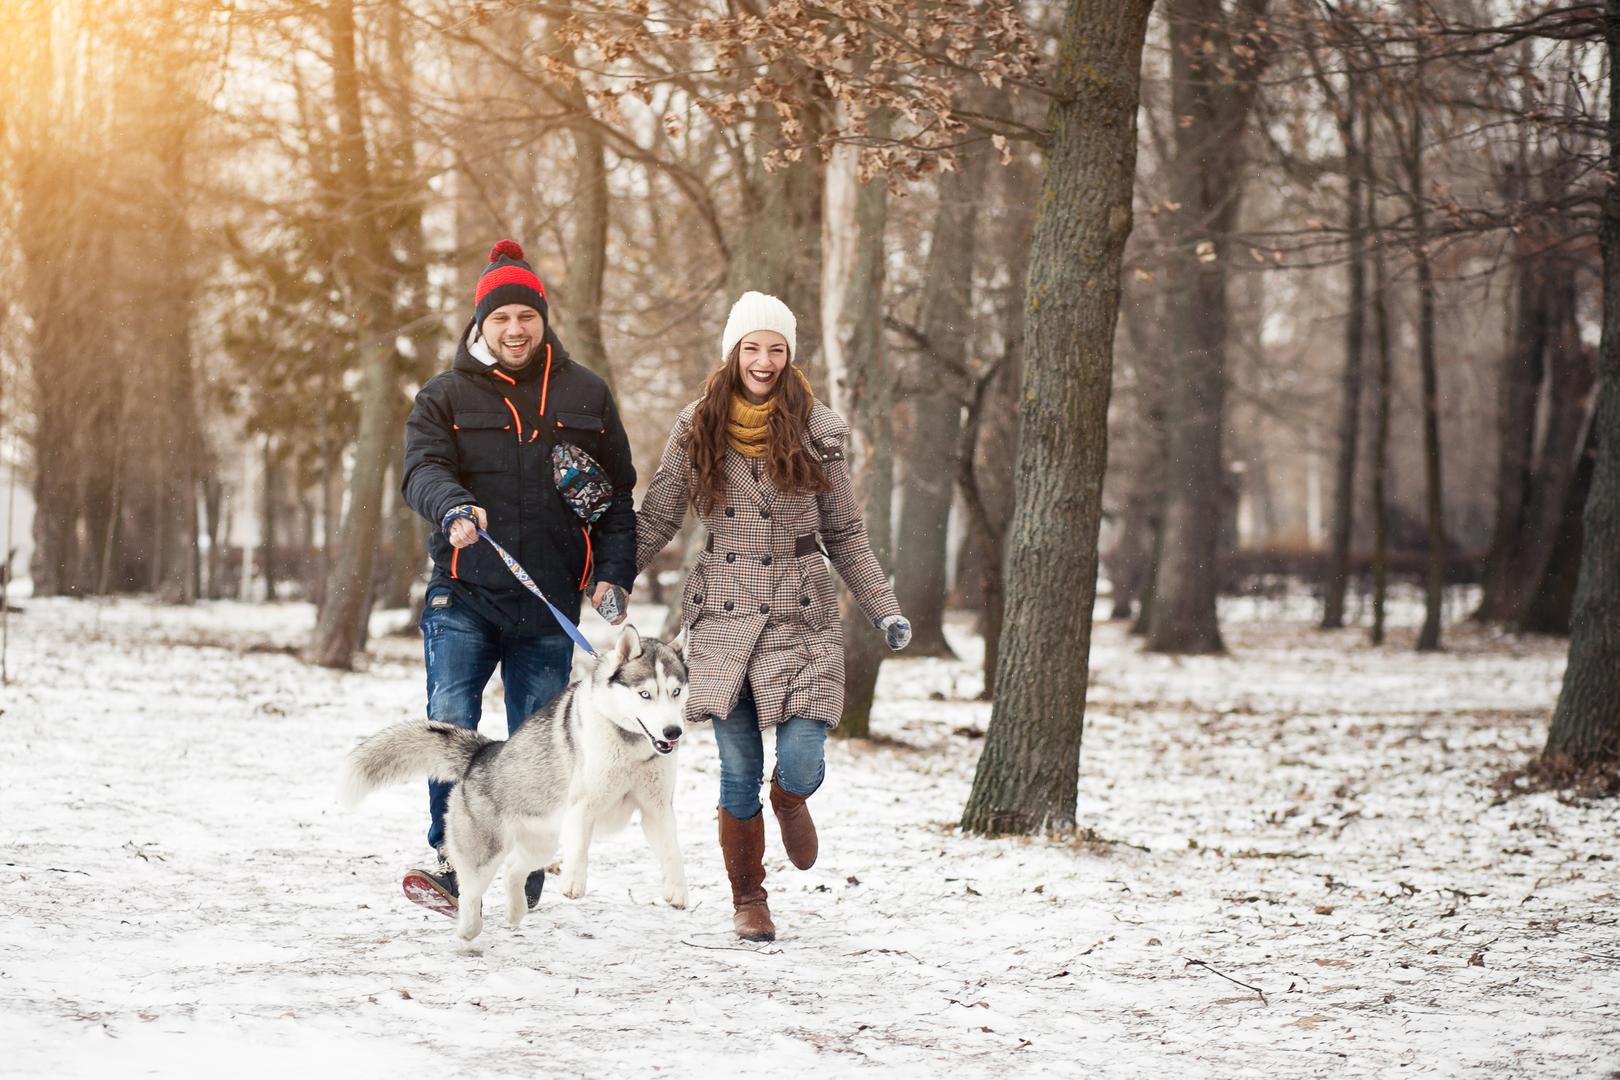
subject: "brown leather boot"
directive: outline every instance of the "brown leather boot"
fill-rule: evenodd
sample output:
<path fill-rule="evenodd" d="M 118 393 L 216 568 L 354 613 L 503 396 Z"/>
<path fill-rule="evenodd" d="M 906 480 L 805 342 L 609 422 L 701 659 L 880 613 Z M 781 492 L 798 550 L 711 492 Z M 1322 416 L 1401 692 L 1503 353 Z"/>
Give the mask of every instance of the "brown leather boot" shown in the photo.
<path fill-rule="evenodd" d="M 783 788 L 773 771 L 770 792 L 770 802 L 778 820 L 784 847 L 792 863 L 801 870 L 808 869 L 815 863 L 818 852 L 818 840 L 815 827 L 807 808 L 807 797 L 794 794 Z"/>
<path fill-rule="evenodd" d="M 763 865 L 764 839 L 763 817 L 762 812 L 745 821 L 737 819 L 723 808 L 718 808 L 720 844 L 733 895 L 735 931 L 742 940 L 763 942 L 774 941 L 775 929 L 769 911 L 763 882 L 765 874 Z"/>

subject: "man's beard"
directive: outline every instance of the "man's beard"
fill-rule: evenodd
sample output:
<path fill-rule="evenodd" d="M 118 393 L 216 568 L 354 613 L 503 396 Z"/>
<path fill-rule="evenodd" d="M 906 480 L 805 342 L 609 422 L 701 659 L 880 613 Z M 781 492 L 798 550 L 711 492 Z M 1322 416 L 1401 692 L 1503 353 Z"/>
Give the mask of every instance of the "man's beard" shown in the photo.
<path fill-rule="evenodd" d="M 544 347 L 544 334 L 532 338 L 528 351 L 517 361 L 510 359 L 506 347 L 498 342 L 494 352 L 499 364 L 514 371 L 527 369 Z"/>

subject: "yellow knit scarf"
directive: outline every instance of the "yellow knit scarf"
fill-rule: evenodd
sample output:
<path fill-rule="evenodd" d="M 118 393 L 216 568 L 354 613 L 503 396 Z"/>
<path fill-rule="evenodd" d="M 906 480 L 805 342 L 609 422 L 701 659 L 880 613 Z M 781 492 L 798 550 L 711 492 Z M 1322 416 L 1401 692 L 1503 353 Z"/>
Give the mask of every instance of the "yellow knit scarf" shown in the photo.
<path fill-rule="evenodd" d="M 752 404 L 739 393 L 733 393 L 725 429 L 730 446 L 741 454 L 754 458 L 763 458 L 768 452 L 768 421 L 776 406 L 775 395 L 758 405 Z M 790 369 L 808 394 L 814 397 L 810 384 L 800 369 L 795 366 Z"/>

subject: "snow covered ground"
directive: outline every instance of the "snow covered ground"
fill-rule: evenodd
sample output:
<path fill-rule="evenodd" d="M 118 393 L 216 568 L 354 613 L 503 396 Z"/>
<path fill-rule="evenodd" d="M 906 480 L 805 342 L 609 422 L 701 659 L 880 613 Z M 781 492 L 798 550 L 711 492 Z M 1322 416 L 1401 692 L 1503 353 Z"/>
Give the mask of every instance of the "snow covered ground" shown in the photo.
<path fill-rule="evenodd" d="M 1225 611 L 1230 658 L 1146 657 L 1117 624 L 1098 624 L 1081 778 L 1081 842 L 985 840 L 957 833 L 990 709 L 976 700 L 978 641 L 958 633 L 962 661 L 906 660 L 885 665 L 873 743 L 829 742 L 829 782 L 812 803 L 822 834 L 820 863 L 803 874 L 788 866 L 768 825 L 768 887 L 781 936 L 762 948 L 737 944 L 712 821 L 718 768 L 706 729 L 683 745 L 678 809 L 695 907 L 677 912 L 657 902 L 658 876 L 638 829 L 596 843 L 589 896 L 570 902 L 551 890 L 517 933 L 503 927 L 494 891 L 483 955 L 453 953 L 450 921 L 408 904 L 397 890 L 401 870 L 424 854 L 425 797 L 415 784 L 386 792 L 350 813 L 333 802 L 339 759 L 363 734 L 422 711 L 422 670 L 414 638 L 382 637 L 367 671 L 345 675 L 303 665 L 292 653 L 313 621 L 308 607 L 27 601 L 11 626 L 11 684 L 0 689 L 0 1074 L 7 1077 L 264 1076 L 704 1076 L 718 1070 L 899 1076 L 1612 1076 L 1620 1069 L 1620 804 L 1569 805 L 1548 794 L 1499 801 L 1489 782 L 1539 746 L 1562 669 L 1563 644 L 1452 628 L 1444 655 L 1416 656 L 1408 632 L 1375 651 L 1358 631 L 1319 633 L 1302 605 L 1235 603 Z M 485 732 L 504 734 L 492 693 Z"/>

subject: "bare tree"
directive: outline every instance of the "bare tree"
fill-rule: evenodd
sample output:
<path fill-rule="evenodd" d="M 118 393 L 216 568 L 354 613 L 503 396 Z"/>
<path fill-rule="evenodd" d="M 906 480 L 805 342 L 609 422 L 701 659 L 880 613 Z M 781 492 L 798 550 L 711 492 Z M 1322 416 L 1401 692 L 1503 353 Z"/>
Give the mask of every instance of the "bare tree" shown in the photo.
<path fill-rule="evenodd" d="M 1217 555 L 1228 483 L 1222 450 L 1225 415 L 1228 312 L 1227 281 L 1247 155 L 1243 132 L 1272 43 L 1261 31 L 1269 0 L 1240 0 L 1229 10 L 1223 0 L 1173 0 L 1166 9 L 1170 20 L 1174 158 L 1171 179 L 1176 209 L 1172 233 L 1170 313 L 1171 365 L 1167 412 L 1168 444 L 1165 512 L 1146 642 L 1151 650 L 1180 654 L 1223 651 L 1216 610 L 1218 583 Z"/>
<path fill-rule="evenodd" d="M 1606 0 L 1602 28 L 1609 64 L 1609 111 L 1606 124 L 1608 169 L 1598 230 L 1603 272 L 1602 330 L 1598 366 L 1600 388 L 1595 422 L 1596 452 L 1584 515 L 1584 533 L 1579 580 L 1575 595 L 1568 663 L 1543 756 L 1553 762 L 1566 761 L 1582 767 L 1611 766 L 1620 761 L 1620 436 L 1620 318 L 1620 0 Z"/>
<path fill-rule="evenodd" d="M 998 692 L 962 828 L 981 833 L 1059 833 L 1073 831 L 1097 565 L 1097 543 L 1122 255 L 1131 227 L 1141 60 L 1151 1 L 1069 0 L 1053 80 L 1046 167 L 1032 246 L 1026 303 L 1024 372 L 1014 514 L 1006 562 L 1007 618 L 997 676 Z"/>
<path fill-rule="evenodd" d="M 395 371 L 390 271 L 392 261 L 376 219 L 370 159 L 364 127 L 359 74 L 355 56 L 356 30 L 352 0 L 331 0 L 328 11 L 334 103 L 340 134 L 335 181 L 348 226 L 346 262 L 361 376 L 359 431 L 348 486 L 349 503 L 311 648 L 311 658 L 327 667 L 348 668 L 364 642 L 372 597 L 372 574 L 383 502 L 383 481 L 396 448 L 399 391 Z"/>

